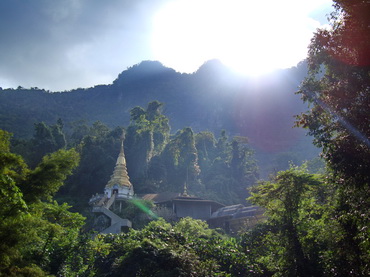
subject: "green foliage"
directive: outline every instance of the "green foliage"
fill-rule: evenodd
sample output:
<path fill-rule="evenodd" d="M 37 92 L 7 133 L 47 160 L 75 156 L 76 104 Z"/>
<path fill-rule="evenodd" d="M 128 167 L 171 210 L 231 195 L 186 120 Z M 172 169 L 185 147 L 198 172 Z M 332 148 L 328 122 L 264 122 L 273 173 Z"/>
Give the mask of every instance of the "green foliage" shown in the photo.
<path fill-rule="evenodd" d="M 201 165 L 207 165 L 205 167 L 201 166 L 201 180 L 205 185 L 207 190 L 206 195 L 222 203 L 231 204 L 244 203 L 248 195 L 247 188 L 255 184 L 258 177 L 258 169 L 257 164 L 254 158 L 254 153 L 248 145 L 248 139 L 245 137 L 235 136 L 230 142 L 225 131 L 221 131 L 221 135 L 214 148 L 210 147 L 211 142 L 208 138 L 209 154 L 211 155 L 203 156 Z M 199 151 L 204 154 L 204 145 L 198 143 Z"/>
<path fill-rule="evenodd" d="M 268 218 L 267 222 L 244 234 L 242 243 L 246 249 L 250 249 L 253 260 L 266 272 L 270 272 L 280 276 L 331 276 L 336 275 L 341 276 L 348 265 L 349 260 L 344 260 L 344 257 L 356 258 L 343 248 L 343 242 L 349 240 L 348 235 L 342 224 L 343 219 L 337 216 L 338 205 L 341 201 L 341 193 L 336 184 L 331 182 L 331 178 L 325 178 L 321 175 L 308 173 L 305 167 L 293 167 L 287 171 L 279 172 L 273 180 L 262 182 L 251 190 L 253 195 L 249 198 L 252 202 L 265 208 Z M 362 249 L 368 249 L 367 238 L 364 236 L 357 238 L 363 240 Z M 359 276 L 355 272 L 353 276 Z"/>
<path fill-rule="evenodd" d="M 23 212 L 27 209 L 27 205 L 23 199 L 23 195 L 19 188 L 16 185 L 13 179 L 9 175 L 5 174 L 0 174 L 0 203 L 2 203 L 0 210 L 0 220 L 3 220 L 10 216 L 16 215 Z"/>
<path fill-rule="evenodd" d="M 32 171 L 28 175 L 26 180 L 20 184 L 19 184 L 22 191 L 27 202 L 34 202 L 38 200 L 50 200 L 63 184 L 65 180 L 77 166 L 79 162 L 79 154 L 73 149 L 68 150 L 60 150 L 44 157 L 41 163 Z"/>
<path fill-rule="evenodd" d="M 120 204 L 120 206 L 113 207 L 113 211 L 118 215 L 131 221 L 134 229 L 142 229 L 146 225 L 152 220 L 158 218 L 152 211 L 154 205 L 152 201 L 133 198 Z"/>
<path fill-rule="evenodd" d="M 307 173 L 305 168 L 293 168 L 286 171 L 279 172 L 273 181 L 266 181 L 253 188 L 250 199 L 252 202 L 265 208 L 269 219 L 264 228 L 260 229 L 262 232 L 258 243 L 249 240 L 248 247 L 256 247 L 260 256 L 258 259 L 269 271 L 276 272 L 281 276 L 317 276 L 323 274 L 326 263 L 322 258 L 323 253 L 328 253 L 325 246 L 331 238 L 329 233 L 335 230 L 336 224 L 330 221 L 330 215 L 332 209 L 329 193 L 332 192 L 331 188 L 323 182 L 322 176 Z M 323 230 L 329 226 L 334 229 Z"/>
<path fill-rule="evenodd" d="M 370 43 L 369 18 L 370 6 L 368 2 L 358 0 L 354 1 L 334 0 L 336 12 L 331 15 L 331 29 L 323 29 L 316 32 L 309 48 L 309 75 L 302 85 L 299 92 L 304 100 L 310 103 L 312 107 L 309 112 L 299 115 L 297 124 L 309 129 L 309 133 L 315 137 L 315 143 L 322 148 L 324 158 L 332 173 L 330 177 L 338 190 L 338 200 L 334 217 L 338 220 L 343 234 L 339 237 L 334 260 L 336 260 L 335 272 L 341 272 L 358 276 L 369 274 L 368 260 L 370 260 L 368 239 L 370 224 L 369 212 L 370 200 L 369 192 L 370 178 L 370 119 L 368 110 L 370 101 L 369 89 L 370 85 L 369 54 Z"/>
<path fill-rule="evenodd" d="M 161 113 L 163 104 L 157 101 L 154 101 L 149 103 L 146 110 L 140 107 L 136 107 L 131 110 L 131 122 L 127 130 L 125 142 L 125 151 L 128 161 L 128 170 L 133 181 L 136 182 L 146 183 L 149 190 L 154 186 L 149 183 L 151 182 L 144 182 L 148 175 L 149 164 L 152 158 L 159 155 L 163 150 L 168 141 L 170 128 L 168 118 Z"/>
<path fill-rule="evenodd" d="M 59 120 L 56 125 L 48 126 L 43 122 L 35 124 L 35 133 L 33 138 L 31 142 L 32 144 L 32 152 L 31 165 L 33 166 L 39 162 L 44 155 L 54 152 L 59 149 L 66 147 L 66 141 L 65 136 L 62 130 L 63 126 L 62 122 Z"/>
<path fill-rule="evenodd" d="M 72 248 L 84 220 L 82 216 L 67 211 L 70 207 L 65 204 L 59 205 L 55 202 L 42 202 L 41 200 L 51 200 L 53 195 L 63 183 L 65 179 L 78 164 L 78 156 L 75 150 L 62 150 L 46 156 L 36 169 L 29 170 L 20 156 L 9 152 L 9 146 L 10 134 L 0 130 L 1 141 L 0 146 L 0 200 L 2 204 L 0 210 L 0 276 L 46 276 L 60 272 L 61 268 L 73 254 Z"/>
<path fill-rule="evenodd" d="M 89 135 L 90 131 L 90 128 L 85 120 L 80 120 L 73 122 L 69 125 L 71 125 L 71 135 L 69 136 L 69 140 L 68 144 L 73 146 L 77 146 L 83 139 L 84 137 Z"/>
<path fill-rule="evenodd" d="M 184 218 L 174 225 L 169 224 L 162 219 L 150 223 L 143 229 L 139 231 L 132 230 L 127 234 L 97 236 L 87 247 L 90 256 L 96 256 L 95 263 L 84 272 L 87 277 L 91 274 L 109 276 L 254 276 L 260 272 L 257 266 L 249 262 L 249 258 L 240 246 L 238 240 L 221 235 L 214 230 L 209 229 L 205 222 L 188 218 Z"/>
<path fill-rule="evenodd" d="M 11 134 L 5 131 L 0 129 L 0 149 L 1 153 L 9 152 L 10 150 L 10 144 Z"/>
<path fill-rule="evenodd" d="M 40 202 L 31 206 L 30 215 L 25 222 L 24 225 L 29 228 L 28 235 L 33 239 L 22 246 L 22 264 L 36 264 L 44 270 L 53 274 L 57 274 L 62 271 L 65 264 L 75 256 L 75 246 L 80 230 L 84 223 L 84 217 L 76 213 L 72 213 L 67 210 L 71 207 L 66 204 L 59 205 L 55 202 L 48 203 Z"/>
<path fill-rule="evenodd" d="M 53 125 L 48 125 L 44 122 L 36 123 L 34 125 L 34 131 L 33 138 L 29 140 L 19 139 L 13 139 L 12 144 L 12 151 L 18 154 L 22 155 L 28 164 L 33 168 L 42 160 L 42 157 L 46 155 L 56 151 L 60 149 L 65 149 L 67 144 L 66 137 L 63 130 L 64 125 L 61 119 L 58 119 L 57 123 Z"/>
<path fill-rule="evenodd" d="M 198 158 L 197 151 L 195 145 L 195 141 L 194 134 L 191 128 L 184 128 L 175 135 L 166 146 L 163 152 L 162 157 L 163 161 L 167 168 L 171 168 L 168 172 L 168 183 L 172 186 L 167 190 L 178 192 L 182 192 L 185 182 L 192 184 L 197 178 L 200 172 L 198 162 Z"/>
<path fill-rule="evenodd" d="M 73 197 L 77 196 L 86 199 L 84 204 L 88 202 L 87 198 L 96 193 L 101 193 L 113 170 L 119 151 L 121 143 L 123 128 L 118 127 L 112 130 L 100 122 L 95 122 L 92 126 L 88 126 L 82 123 L 80 127 L 76 127 L 72 136 L 77 133 L 76 138 L 84 134 L 81 140 L 73 140 L 72 145 L 76 145 L 76 148 L 81 157 L 81 160 L 79 166 L 71 177 L 66 182 L 66 187 L 61 190 L 58 196 L 69 196 Z M 77 202 L 81 202 L 80 198 Z"/>
<path fill-rule="evenodd" d="M 203 171 L 207 171 L 211 168 L 211 163 L 214 159 L 216 155 L 216 140 L 213 133 L 212 133 L 208 131 L 203 131 L 205 132 L 200 132 L 196 134 L 195 135 L 195 144 L 198 154 L 198 160 L 199 166 L 202 168 L 201 175 Z"/>

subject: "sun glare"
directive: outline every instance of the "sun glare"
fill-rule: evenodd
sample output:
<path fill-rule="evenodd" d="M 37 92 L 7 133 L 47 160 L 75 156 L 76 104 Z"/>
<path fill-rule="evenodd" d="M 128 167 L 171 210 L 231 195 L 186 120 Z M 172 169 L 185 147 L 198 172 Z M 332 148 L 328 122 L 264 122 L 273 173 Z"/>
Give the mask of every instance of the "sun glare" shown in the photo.
<path fill-rule="evenodd" d="M 198 69 L 201 64 L 210 59 L 218 59 L 237 72 L 252 75 L 259 75 L 273 70 L 277 68 L 285 68 L 295 65 L 306 57 L 307 49 L 313 31 L 319 26 L 319 22 L 309 18 L 308 14 L 323 2 L 317 0 L 311 1 L 305 0 L 285 0 L 279 1 L 273 0 L 259 1 L 237 0 L 178 0 L 170 2 L 159 11 L 153 19 L 152 48 L 154 57 L 164 64 L 181 72 L 193 72 Z"/>

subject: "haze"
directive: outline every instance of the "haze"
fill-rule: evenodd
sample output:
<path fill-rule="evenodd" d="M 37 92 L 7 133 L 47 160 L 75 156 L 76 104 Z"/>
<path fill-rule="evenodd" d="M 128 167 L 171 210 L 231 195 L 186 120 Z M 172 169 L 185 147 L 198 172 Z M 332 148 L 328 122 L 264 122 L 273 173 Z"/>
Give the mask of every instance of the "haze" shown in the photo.
<path fill-rule="evenodd" d="M 91 0 L 45 1 L 41 0 L 27 1 L 2 0 L 0 4 L 0 87 L 37 87 L 57 91 L 111 83 L 121 71 L 144 60 L 157 60 L 177 71 L 190 73 L 195 71 L 207 60 L 216 58 L 236 71 L 246 74 L 258 75 L 279 68 L 294 66 L 306 57 L 308 44 L 314 30 L 326 23 L 326 15 L 332 11 L 331 1 L 288 0 L 280 1 L 259 1 L 223 0 L 167 0 L 105 1 Z"/>

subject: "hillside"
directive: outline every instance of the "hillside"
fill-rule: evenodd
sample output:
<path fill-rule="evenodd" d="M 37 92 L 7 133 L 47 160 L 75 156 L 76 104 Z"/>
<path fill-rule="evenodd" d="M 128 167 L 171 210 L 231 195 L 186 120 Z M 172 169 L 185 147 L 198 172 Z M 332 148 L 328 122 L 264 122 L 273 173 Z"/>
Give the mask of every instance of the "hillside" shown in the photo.
<path fill-rule="evenodd" d="M 150 101 L 157 100 L 165 104 L 164 114 L 170 118 L 172 133 L 189 125 L 194 131 L 209 130 L 218 135 L 224 128 L 229 134 L 247 136 L 255 149 L 259 160 L 266 167 L 270 167 L 273 160 L 284 159 L 297 161 L 312 158 L 317 154 L 304 130 L 293 128 L 294 116 L 307 109 L 298 96 L 294 94 L 306 73 L 306 65 L 302 63 L 293 68 L 278 71 L 272 74 L 257 78 L 249 78 L 235 75 L 215 59 L 206 63 L 193 74 L 181 74 L 154 61 L 145 61 L 122 72 L 112 84 L 99 85 L 89 88 L 60 92 L 51 92 L 36 88 L 0 89 L 0 128 L 14 133 L 16 137 L 26 138 L 32 135 L 34 123 L 42 121 L 51 124 L 61 117 L 67 128 L 73 122 L 83 119 L 89 122 L 100 121 L 112 127 L 129 125 L 130 109 L 136 106 L 146 106 Z"/>

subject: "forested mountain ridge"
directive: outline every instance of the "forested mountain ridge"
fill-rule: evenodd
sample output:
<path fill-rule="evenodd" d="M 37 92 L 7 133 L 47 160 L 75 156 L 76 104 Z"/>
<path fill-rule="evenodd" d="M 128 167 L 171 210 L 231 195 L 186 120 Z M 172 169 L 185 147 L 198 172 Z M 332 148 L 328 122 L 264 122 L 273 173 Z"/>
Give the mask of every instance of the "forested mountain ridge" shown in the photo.
<path fill-rule="evenodd" d="M 281 103 L 292 104 L 288 108 L 294 112 L 301 111 L 303 107 L 302 101 L 292 94 L 305 76 L 305 65 L 301 64 L 296 68 L 282 70 L 274 75 L 266 76 L 262 79 L 244 78 L 234 74 L 217 61 L 209 61 L 192 74 L 182 74 L 164 66 L 158 62 L 144 61 L 123 71 L 111 85 L 96 85 L 95 87 L 61 92 L 52 92 L 37 88 L 2 89 L 0 94 L 2 119 L 0 123 L 0 127 L 4 128 L 12 119 L 23 127 L 27 123 L 20 118 L 28 114 L 37 123 L 42 119 L 49 123 L 55 122 L 59 117 L 65 121 L 83 119 L 90 121 L 100 120 L 111 126 L 123 124 L 127 124 L 129 119 L 129 110 L 135 106 L 145 106 L 149 101 L 157 100 L 166 104 L 165 114 L 172 119 L 172 124 L 175 129 L 187 126 L 205 128 L 213 130 L 227 127 L 231 132 L 235 132 L 238 124 L 230 124 L 231 116 L 237 116 L 236 112 L 247 108 L 253 102 L 259 101 L 264 106 L 274 110 L 268 98 L 275 97 L 273 102 L 279 98 Z M 20 136 L 30 136 L 31 133 L 15 129 L 11 131 Z M 220 113 L 218 118 L 213 118 L 214 108 Z M 209 114 L 206 118 L 201 116 Z"/>
<path fill-rule="evenodd" d="M 236 75 L 216 60 L 207 62 L 192 74 L 181 74 L 154 61 L 145 61 L 133 66 L 122 72 L 111 85 L 98 85 L 91 88 L 60 92 L 51 92 L 36 88 L 27 89 L 23 88 L 0 90 L 0 128 L 14 133 L 16 137 L 28 138 L 32 136 L 35 123 L 43 121 L 51 124 L 62 118 L 67 130 L 71 123 L 83 119 L 91 123 L 98 120 L 111 127 L 129 125 L 130 110 L 136 106 L 146 106 L 150 101 L 157 100 L 165 104 L 163 113 L 170 118 L 172 132 L 189 126 L 196 131 L 209 130 L 217 134 L 224 128 L 229 134 L 246 136 L 250 139 L 250 143 L 260 155 L 259 159 L 263 159 L 266 153 L 298 152 L 298 160 L 309 158 L 313 148 L 307 146 L 311 144 L 304 131 L 293 127 L 295 115 L 305 111 L 306 107 L 298 96 L 294 94 L 306 74 L 306 66 L 304 62 L 293 68 L 279 71 L 259 78 L 249 78 Z"/>

